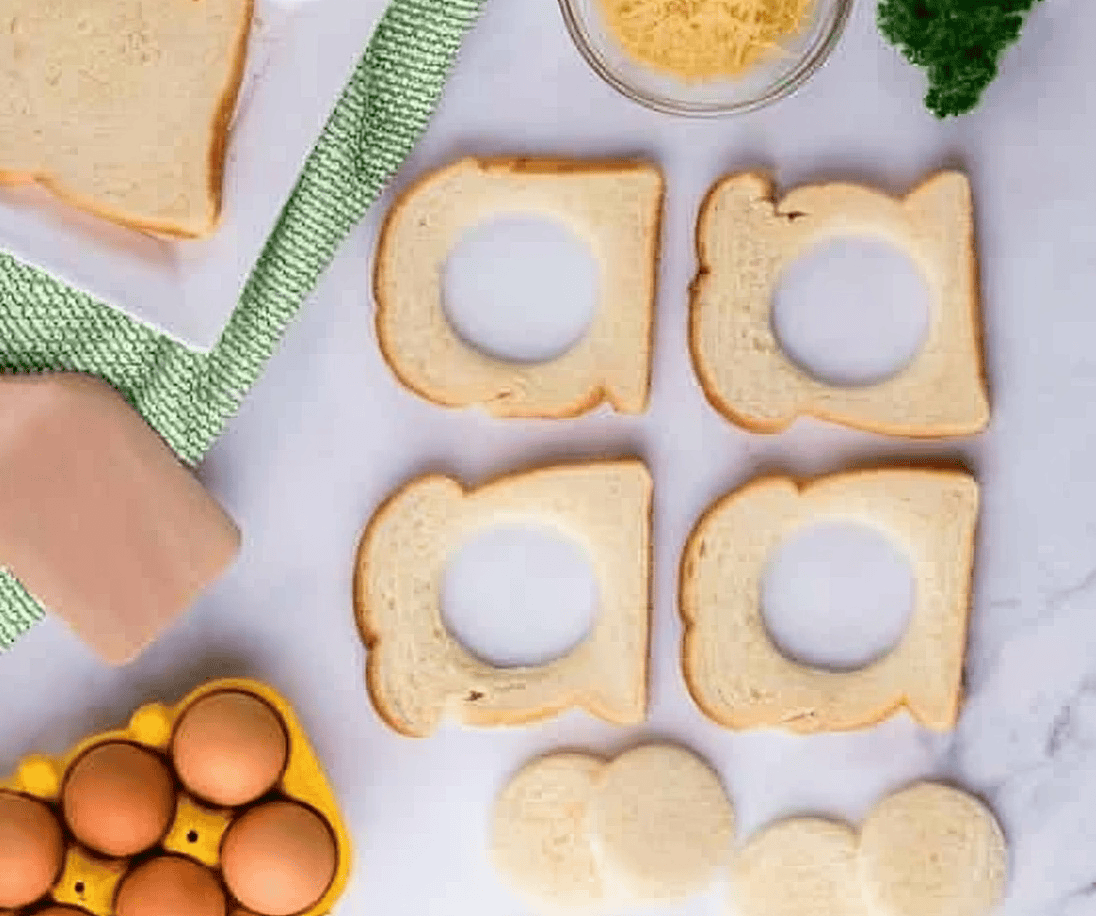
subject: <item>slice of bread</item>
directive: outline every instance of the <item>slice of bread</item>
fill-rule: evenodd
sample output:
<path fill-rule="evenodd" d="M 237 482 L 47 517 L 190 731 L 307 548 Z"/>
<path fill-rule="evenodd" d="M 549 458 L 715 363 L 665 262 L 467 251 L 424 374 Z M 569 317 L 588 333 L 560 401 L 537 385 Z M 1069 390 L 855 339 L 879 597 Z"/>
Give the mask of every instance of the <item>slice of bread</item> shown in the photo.
<path fill-rule="evenodd" d="M 588 803 L 587 822 L 591 843 L 609 886 L 622 897 L 647 901 L 682 900 L 705 888 L 730 857 L 734 831 L 734 811 L 719 776 L 693 752 L 674 744 L 657 743 L 640 746 L 625 752 L 604 767 Z"/>
<path fill-rule="evenodd" d="M 73 205 L 131 227 L 183 238 L 209 235 L 218 224 L 227 135 L 241 79 L 252 15 L 251 0 L 5 0 L 0 5 L 0 183 L 40 182 Z"/>
<path fill-rule="evenodd" d="M 862 825 L 858 861 L 862 889 L 873 916 L 986 916 L 1000 903 L 1006 889 L 1008 854 L 1004 836 L 992 812 L 978 800 L 957 788 L 933 783 L 922 783 L 895 794 L 878 804 Z"/>
<path fill-rule="evenodd" d="M 710 192 L 700 212 L 697 233 L 699 272 L 693 284 L 690 312 L 690 345 L 695 368 L 710 403 L 729 419 L 755 432 L 779 432 L 803 414 L 878 433 L 916 437 L 942 437 L 975 434 L 987 428 L 990 412 L 982 359 L 978 285 L 970 186 L 962 173 L 944 172 L 933 176 L 901 200 L 852 184 L 826 184 L 799 188 L 777 203 L 771 177 L 758 173 L 736 174 L 720 181 Z M 934 300 L 924 345 L 908 366 L 885 382 L 857 387 L 837 387 L 817 380 L 793 363 L 782 350 L 772 324 L 773 301 L 783 270 L 817 244 L 843 237 L 874 237 L 905 251 L 922 273 Z"/>
<path fill-rule="evenodd" d="M 514 891 L 538 909 L 565 912 L 596 912 L 605 905 L 605 893 L 599 867 L 594 857 L 586 831 L 586 819 L 588 802 L 605 764 L 599 757 L 579 753 L 556 753 L 534 760 L 513 777 L 496 800 L 492 822 L 491 857 L 494 865 Z"/>
<path fill-rule="evenodd" d="M 750 840 L 736 856 L 730 872 L 732 911 L 739 916 L 873 916 L 867 908 L 859 886 L 857 867 L 858 834 L 848 824 L 818 818 L 802 818 L 782 821 L 768 827 Z"/>
<path fill-rule="evenodd" d="M 374 706 L 385 721 L 401 734 L 421 737 L 431 734 L 445 715 L 471 726 L 514 725 L 546 719 L 569 707 L 581 707 L 608 721 L 632 725 L 645 720 L 650 609 L 652 480 L 645 466 L 636 459 L 551 466 L 504 478 L 470 491 L 451 478 L 432 475 L 413 480 L 388 499 L 376 512 L 362 535 L 357 555 L 353 598 L 360 631 L 369 651 L 367 679 Z M 490 526 L 517 521 L 541 524 L 572 538 L 585 547 L 599 588 L 600 614 L 586 638 L 566 656 L 541 666 L 496 668 L 471 655 L 447 630 L 442 614 L 441 587 L 446 561 L 467 538 Z"/>
<path fill-rule="evenodd" d="M 655 166 L 641 162 L 486 159 L 467 158 L 423 178 L 400 197 L 387 216 L 376 252 L 374 286 L 377 334 L 384 357 L 401 383 L 428 400 L 447 407 L 477 406 L 500 417 L 571 417 L 587 412 L 605 401 L 622 413 L 641 413 L 647 406 L 653 342 L 653 320 L 664 179 Z M 601 270 L 598 305 L 588 331 L 571 349 L 556 359 L 532 364 L 502 361 L 486 355 L 461 339 L 444 314 L 443 277 L 446 260 L 465 231 L 489 218 L 532 213 L 561 221 L 589 245 Z"/>
<path fill-rule="evenodd" d="M 959 712 L 979 490 L 973 478 L 963 470 L 886 468 L 844 473 L 801 484 L 787 477 L 763 477 L 718 500 L 702 517 L 687 541 L 681 564 L 679 603 L 684 626 L 682 668 L 695 703 L 713 720 L 733 729 L 777 727 L 800 733 L 856 729 L 874 725 L 905 707 L 919 723 L 939 731 L 953 728 Z M 762 578 L 769 554 L 804 523 L 823 521 L 861 523 L 889 537 L 908 554 L 917 587 L 907 633 L 889 655 L 857 671 L 837 672 L 808 667 L 782 654 L 769 635 L 761 605 Z"/>

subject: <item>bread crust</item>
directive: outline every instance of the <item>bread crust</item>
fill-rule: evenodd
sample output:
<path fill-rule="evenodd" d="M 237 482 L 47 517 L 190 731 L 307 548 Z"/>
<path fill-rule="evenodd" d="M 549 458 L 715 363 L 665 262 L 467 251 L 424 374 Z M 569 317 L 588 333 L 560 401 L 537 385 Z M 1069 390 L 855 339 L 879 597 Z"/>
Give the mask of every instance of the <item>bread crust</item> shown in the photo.
<path fill-rule="evenodd" d="M 952 729 L 958 717 L 964 693 L 961 670 L 946 709 L 938 710 L 939 716 L 931 718 L 924 715 L 917 702 L 904 691 L 879 700 L 873 709 L 866 703 L 864 714 L 852 719 L 839 717 L 812 709 L 809 714 L 777 719 L 764 713 L 747 715 L 731 713 L 719 709 L 711 702 L 694 665 L 700 626 L 698 619 L 704 610 L 694 606 L 690 592 L 696 576 L 696 566 L 706 553 L 698 545 L 712 521 L 729 506 L 773 485 L 792 485 L 798 499 L 818 485 L 840 485 L 883 472 L 900 472 L 944 480 L 966 477 L 974 485 L 974 479 L 965 470 L 952 466 L 906 466 L 878 464 L 811 478 L 774 474 L 761 475 L 721 496 L 704 511 L 688 535 L 679 561 L 677 601 L 682 630 L 680 661 L 687 690 L 699 710 L 713 722 L 734 730 L 773 726 L 802 734 L 859 730 L 875 726 L 904 709 L 922 726 L 939 731 Z M 966 547 L 964 588 L 960 605 L 957 642 L 952 648 L 961 662 L 965 657 L 971 609 L 975 543 L 977 523 L 975 518 Z M 870 670 L 883 663 L 890 655 L 851 672 L 829 672 L 794 662 L 772 645 L 773 650 L 798 671 L 825 673 L 836 679 Z"/>
<path fill-rule="evenodd" d="M 649 315 L 644 356 L 645 378 L 641 403 L 638 409 L 623 402 L 612 387 L 597 382 L 580 396 L 545 407 L 530 406 L 526 407 L 508 403 L 514 392 L 502 392 L 494 398 L 477 404 L 491 413 L 512 418 L 572 419 L 588 413 L 604 403 L 621 413 L 642 413 L 647 409 L 652 377 L 661 251 L 661 238 L 664 215 L 665 183 L 662 173 L 653 163 L 637 158 L 582 160 L 557 158 L 467 156 L 421 176 L 398 194 L 382 221 L 374 261 L 372 291 L 375 305 L 374 320 L 375 331 L 383 360 L 402 385 L 427 401 L 445 408 L 467 407 L 469 402 L 452 396 L 441 386 L 426 385 L 406 371 L 396 354 L 399 346 L 391 337 L 385 317 L 391 301 L 387 291 L 391 281 L 390 257 L 395 227 L 422 190 L 452 175 L 471 168 L 488 175 L 557 176 L 593 174 L 612 175 L 627 172 L 642 172 L 657 178 L 658 190 L 652 213 L 653 227 L 648 236 L 645 257 L 649 267 L 649 295 L 645 307 Z"/>
<path fill-rule="evenodd" d="M 213 215 L 207 234 L 214 231 L 220 224 L 222 213 L 224 173 L 230 130 L 246 67 L 248 46 L 254 17 L 254 0 L 244 0 L 245 4 L 237 35 L 234 68 L 222 94 L 209 148 L 209 159 L 210 181 L 209 192 Z"/>
<path fill-rule="evenodd" d="M 206 226 L 196 232 L 174 221 L 141 218 L 104 204 L 96 198 L 73 191 L 60 181 L 47 169 L 22 172 L 0 169 L 0 185 L 14 186 L 37 184 L 68 205 L 123 227 L 179 240 L 192 240 L 208 237 L 220 226 L 222 215 L 224 169 L 231 124 L 245 70 L 248 44 L 254 16 L 254 0 L 241 0 L 242 5 L 232 69 L 222 94 L 213 123 L 209 128 L 208 164 L 209 178 L 207 202 L 210 217 Z"/>
<path fill-rule="evenodd" d="M 427 737 L 434 728 L 411 722 L 398 714 L 384 689 L 382 646 L 387 636 L 370 599 L 368 584 L 372 573 L 370 550 L 378 529 L 387 519 L 392 507 L 415 489 L 431 483 L 454 489 L 461 499 L 487 494 L 518 481 L 555 473 L 593 468 L 610 469 L 617 468 L 630 474 L 642 468 L 645 478 L 646 509 L 643 524 L 647 532 L 645 566 L 645 608 L 641 622 L 643 663 L 640 691 L 645 699 L 648 693 L 653 591 L 653 483 L 642 462 L 633 458 L 607 458 L 581 462 L 563 462 L 505 474 L 478 486 L 467 486 L 446 475 L 426 474 L 407 481 L 383 500 L 366 525 L 358 542 L 352 586 L 352 600 L 357 628 L 367 652 L 366 685 L 372 704 L 380 717 L 391 729 L 407 737 Z M 622 725 L 635 724 L 646 719 L 646 698 L 640 710 L 626 710 L 602 701 L 597 690 L 576 688 L 558 692 L 553 700 L 534 706 L 485 709 L 477 705 L 486 695 L 474 684 L 466 691 L 447 691 L 448 707 L 464 724 L 476 727 L 520 726 L 542 721 L 577 706 L 604 720 Z M 501 669 L 474 659 L 482 668 L 477 681 L 499 675 L 545 670 L 571 659 L 580 648 L 595 637 L 593 628 L 581 644 L 562 658 L 542 666 Z"/>
<path fill-rule="evenodd" d="M 713 408 L 740 427 L 757 434 L 775 434 L 785 431 L 799 418 L 805 416 L 866 432 L 899 437 L 930 440 L 975 434 L 985 431 L 989 421 L 988 405 L 984 417 L 977 417 L 961 423 L 929 425 L 925 423 L 883 418 L 867 421 L 808 399 L 786 415 L 768 419 L 745 413 L 720 392 L 711 367 L 702 352 L 700 313 L 704 306 L 702 295 L 712 281 L 713 267 L 710 247 L 712 210 L 727 186 L 745 180 L 755 181 L 764 191 L 763 201 L 772 207 L 774 219 L 795 219 L 801 214 L 781 210 L 788 195 L 808 188 L 821 190 L 851 187 L 846 181 L 803 186 L 777 200 L 775 180 L 770 172 L 758 169 L 729 174 L 717 181 L 707 192 L 699 209 L 694 238 L 698 268 L 689 290 L 689 330 L 687 338 L 691 361 L 704 395 Z M 983 399 L 989 404 L 990 392 L 984 354 L 984 333 L 973 207 L 968 184 L 967 200 L 971 215 L 967 236 L 955 241 L 969 252 L 966 267 L 972 290 L 969 319 L 974 332 L 973 359 Z M 905 205 L 939 180 L 961 173 L 938 171 L 927 176 L 899 200 Z M 904 374 L 905 368 L 883 382 L 866 388 L 880 388 Z M 841 386 L 825 386 L 839 392 Z"/>

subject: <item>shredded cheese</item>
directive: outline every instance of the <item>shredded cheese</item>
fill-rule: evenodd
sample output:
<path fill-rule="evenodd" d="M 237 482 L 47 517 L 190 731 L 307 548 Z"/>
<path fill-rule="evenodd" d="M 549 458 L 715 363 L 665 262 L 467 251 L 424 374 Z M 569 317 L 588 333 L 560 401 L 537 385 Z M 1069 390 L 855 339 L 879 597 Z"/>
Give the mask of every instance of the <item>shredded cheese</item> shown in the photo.
<path fill-rule="evenodd" d="M 812 0 L 600 0 L 609 27 L 628 54 L 641 63 L 685 79 L 696 80 L 738 76 L 766 57 L 780 51 L 780 41 L 800 30 Z"/>

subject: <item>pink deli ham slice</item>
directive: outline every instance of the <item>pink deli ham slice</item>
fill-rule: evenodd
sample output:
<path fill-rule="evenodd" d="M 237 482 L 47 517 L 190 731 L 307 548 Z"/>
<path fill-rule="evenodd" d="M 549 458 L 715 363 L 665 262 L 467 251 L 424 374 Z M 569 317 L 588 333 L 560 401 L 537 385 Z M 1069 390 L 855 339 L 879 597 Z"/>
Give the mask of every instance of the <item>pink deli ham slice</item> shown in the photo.
<path fill-rule="evenodd" d="M 41 604 L 59 617 L 104 660 L 117 666 L 133 659 L 194 603 L 198 596 L 227 569 L 240 549 L 240 535 L 235 523 L 138 413 L 111 386 L 90 376 L 65 373 L 33 376 L 0 376 L 0 567 L 8 569 Z"/>

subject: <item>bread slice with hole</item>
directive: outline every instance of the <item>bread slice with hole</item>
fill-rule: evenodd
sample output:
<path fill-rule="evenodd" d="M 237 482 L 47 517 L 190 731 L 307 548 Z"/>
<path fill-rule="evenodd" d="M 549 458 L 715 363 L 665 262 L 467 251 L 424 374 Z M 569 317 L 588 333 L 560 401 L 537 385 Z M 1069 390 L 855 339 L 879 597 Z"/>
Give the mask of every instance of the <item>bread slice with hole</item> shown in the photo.
<path fill-rule="evenodd" d="M 428 475 L 409 482 L 379 507 L 366 527 L 359 544 L 354 579 L 354 601 L 359 630 L 368 649 L 367 683 L 375 708 L 388 725 L 405 736 L 428 737 L 446 717 L 477 728 L 538 722 L 575 706 L 617 724 L 640 724 L 646 715 L 650 604 L 652 480 L 644 464 L 634 459 L 554 465 L 512 475 L 474 489 L 446 476 Z M 588 635 L 567 655 L 542 665 L 500 668 L 475 657 L 448 631 L 442 613 L 441 590 L 446 562 L 467 540 L 491 526 L 514 523 L 540 525 L 574 540 L 585 549 L 599 589 L 599 612 Z"/>
<path fill-rule="evenodd" d="M 644 412 L 649 394 L 664 178 L 656 166 L 642 161 L 464 158 L 422 178 L 402 194 L 387 215 L 377 247 L 374 275 L 377 335 L 384 358 L 401 384 L 433 403 L 452 408 L 479 407 L 495 417 L 568 418 L 588 412 L 604 402 L 623 414 Z M 444 309 L 443 278 L 447 259 L 466 231 L 491 218 L 538 215 L 561 223 L 587 244 L 599 267 L 599 288 L 593 316 L 585 334 L 567 351 L 554 359 L 531 363 L 501 360 L 483 353 L 462 339 L 449 321 Z"/>
<path fill-rule="evenodd" d="M 705 512 L 688 539 L 681 562 L 679 604 L 684 627 L 682 657 L 685 679 L 694 701 L 709 718 L 731 729 L 780 728 L 801 734 L 869 728 L 905 708 L 919 724 L 941 731 L 955 727 L 960 708 L 979 494 L 976 480 L 963 469 L 882 467 L 855 470 L 803 482 L 780 476 L 761 477 L 722 497 Z M 807 523 L 830 522 L 860 524 L 887 536 L 908 555 L 916 586 L 907 632 L 887 655 L 853 671 L 835 671 L 804 664 L 784 654 L 772 639 L 765 621 L 761 600 L 762 579 L 771 552 Z"/>
<path fill-rule="evenodd" d="M 934 438 L 975 434 L 987 428 L 990 412 L 981 348 L 981 324 L 971 189 L 964 174 L 941 171 L 900 199 L 869 188 L 841 182 L 799 187 L 777 202 L 772 177 L 762 173 L 743 173 L 724 178 L 711 190 L 701 209 L 697 230 L 699 271 L 692 288 L 689 338 L 694 366 L 707 399 L 727 418 L 754 432 L 775 434 L 803 415 L 882 434 Z M 931 304 L 926 340 L 908 365 L 889 379 L 863 386 L 838 386 L 819 381 L 785 355 L 772 325 L 773 301 L 784 269 L 819 244 L 845 237 L 869 238 L 891 244 L 911 258 L 927 282 Z"/>
<path fill-rule="evenodd" d="M 200 237 L 212 233 L 219 220 L 227 137 L 242 77 L 254 0 L 5 0 L 0 3 L 0 184 L 40 182 L 69 203 L 126 226 L 177 237 Z"/>

